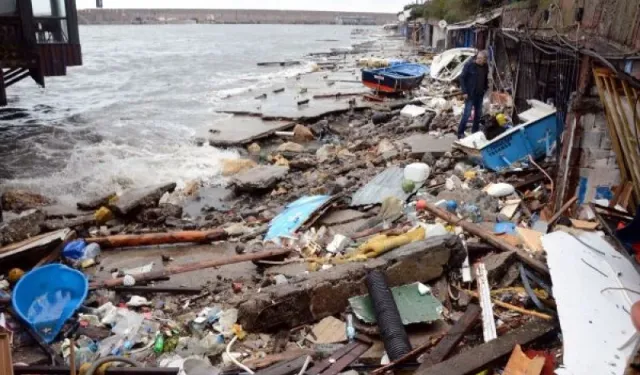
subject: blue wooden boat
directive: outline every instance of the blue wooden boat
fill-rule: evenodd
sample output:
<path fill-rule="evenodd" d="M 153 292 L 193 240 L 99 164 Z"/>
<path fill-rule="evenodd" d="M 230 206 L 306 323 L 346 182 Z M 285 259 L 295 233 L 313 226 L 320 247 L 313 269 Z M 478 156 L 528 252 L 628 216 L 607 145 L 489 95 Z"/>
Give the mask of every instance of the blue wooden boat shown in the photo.
<path fill-rule="evenodd" d="M 425 77 L 429 72 L 429 67 L 420 64 L 408 63 L 395 63 L 386 68 L 372 69 L 362 69 L 362 81 L 364 85 L 379 92 L 392 93 L 397 93 L 411 90 L 417 88 Z"/>
<path fill-rule="evenodd" d="M 454 147 L 466 153 L 472 161 L 494 171 L 499 172 L 510 168 L 515 162 L 527 162 L 530 156 L 535 159 L 539 159 L 549 155 L 555 144 L 558 130 L 556 108 L 534 99 L 528 101 L 530 109 L 517 115 L 524 123 L 511 128 L 489 142 L 482 132 L 478 132 L 454 143 Z"/>

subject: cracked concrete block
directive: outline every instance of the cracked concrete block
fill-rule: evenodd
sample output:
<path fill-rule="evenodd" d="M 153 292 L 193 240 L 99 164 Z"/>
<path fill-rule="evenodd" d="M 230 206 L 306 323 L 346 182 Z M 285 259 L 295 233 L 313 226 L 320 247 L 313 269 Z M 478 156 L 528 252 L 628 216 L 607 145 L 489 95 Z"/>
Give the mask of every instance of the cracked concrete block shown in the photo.
<path fill-rule="evenodd" d="M 366 293 L 365 277 L 368 272 L 375 269 L 385 271 L 390 287 L 416 282 L 426 282 L 439 278 L 447 268 L 456 269 L 462 264 L 465 254 L 458 236 L 447 235 L 427 239 L 409 244 L 365 262 L 341 264 L 327 270 L 299 276 L 286 285 L 272 286 L 263 289 L 258 293 L 243 296 L 231 301 L 239 310 L 239 322 L 247 331 L 272 331 L 282 328 L 290 328 L 303 324 L 319 320 L 327 316 L 343 312 L 348 307 L 348 298 Z"/>

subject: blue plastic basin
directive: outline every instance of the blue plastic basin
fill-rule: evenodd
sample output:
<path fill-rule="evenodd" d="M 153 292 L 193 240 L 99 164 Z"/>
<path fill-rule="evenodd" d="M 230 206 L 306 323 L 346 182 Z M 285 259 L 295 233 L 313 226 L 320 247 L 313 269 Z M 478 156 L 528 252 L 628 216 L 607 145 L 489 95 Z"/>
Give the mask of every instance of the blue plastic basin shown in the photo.
<path fill-rule="evenodd" d="M 76 270 L 60 264 L 53 264 L 37 268 L 25 274 L 18 282 L 13 291 L 12 305 L 16 313 L 42 337 L 46 343 L 51 343 L 60 331 L 65 323 L 83 303 L 87 296 L 88 290 L 88 281 L 84 274 Z"/>

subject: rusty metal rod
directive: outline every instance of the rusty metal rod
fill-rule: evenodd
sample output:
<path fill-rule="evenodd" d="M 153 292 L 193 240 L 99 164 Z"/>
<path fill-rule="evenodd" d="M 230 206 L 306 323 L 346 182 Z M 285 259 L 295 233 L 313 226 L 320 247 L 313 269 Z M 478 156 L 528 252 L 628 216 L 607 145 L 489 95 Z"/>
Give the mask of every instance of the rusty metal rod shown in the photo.
<path fill-rule="evenodd" d="M 549 269 L 544 263 L 531 257 L 527 252 L 501 240 L 493 234 L 487 231 L 478 225 L 459 218 L 452 214 L 439 208 L 432 203 L 426 201 L 426 210 L 451 224 L 462 227 L 466 231 L 473 235 L 477 236 L 499 249 L 505 251 L 513 251 L 521 261 L 537 271 L 545 275 L 549 275 Z"/>
<path fill-rule="evenodd" d="M 87 243 L 98 243 L 102 249 L 126 247 L 134 247 L 156 245 L 180 243 L 204 243 L 227 239 L 227 233 L 222 229 L 218 228 L 208 231 L 188 231 L 157 233 L 134 235 L 117 235 L 104 237 L 90 238 L 85 239 Z"/>
<path fill-rule="evenodd" d="M 129 287 L 125 286 L 118 286 L 113 289 L 117 292 L 122 293 L 160 293 L 183 294 L 198 294 L 202 292 L 202 288 L 171 287 L 151 286 L 133 286 Z"/>
<path fill-rule="evenodd" d="M 183 265 L 169 266 L 162 270 L 145 273 L 134 276 L 136 283 L 150 280 L 158 277 L 167 276 L 226 265 L 250 261 L 265 259 L 277 256 L 286 255 L 292 251 L 289 249 L 274 249 L 255 253 L 251 253 L 222 258 L 214 259 L 206 261 L 196 262 Z M 91 283 L 90 288 L 108 288 L 123 285 L 124 277 L 111 279 L 100 282 Z"/>

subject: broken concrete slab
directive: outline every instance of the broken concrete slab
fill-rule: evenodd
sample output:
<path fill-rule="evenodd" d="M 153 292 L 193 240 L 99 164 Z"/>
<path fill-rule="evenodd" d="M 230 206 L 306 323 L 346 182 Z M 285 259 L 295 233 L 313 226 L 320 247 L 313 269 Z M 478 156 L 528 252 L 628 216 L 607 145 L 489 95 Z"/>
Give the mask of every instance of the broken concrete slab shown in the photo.
<path fill-rule="evenodd" d="M 406 285 L 417 281 L 426 282 L 442 276 L 445 267 L 456 268 L 460 266 L 464 257 L 464 250 L 458 236 L 448 235 L 418 241 L 389 252 L 378 258 L 371 259 L 366 262 L 341 264 L 324 271 L 300 275 L 285 285 L 271 286 L 264 288 L 259 292 L 231 302 L 239 309 L 240 324 L 249 331 L 268 331 L 284 327 L 293 327 L 342 312 L 348 307 L 348 299 L 354 296 L 366 294 L 367 290 L 364 280 L 367 273 L 374 269 L 382 270 L 386 275 L 390 286 Z"/>
<path fill-rule="evenodd" d="M 238 191 L 250 191 L 271 189 L 286 176 L 289 170 L 287 167 L 267 165 L 262 165 L 243 172 L 237 175 L 231 179 L 231 185 Z"/>
<path fill-rule="evenodd" d="M 49 219 L 42 223 L 42 228 L 46 231 L 50 231 L 62 229 L 67 228 L 72 228 L 83 227 L 87 228 L 97 223 L 93 214 L 85 214 L 80 216 L 69 218 Z"/>
<path fill-rule="evenodd" d="M 139 188 L 129 190 L 119 197 L 116 202 L 110 204 L 110 209 L 115 213 L 119 215 L 126 216 L 134 213 L 143 208 L 148 208 L 157 206 L 160 199 L 165 193 L 174 191 L 177 183 L 165 183 L 162 184 Z"/>
<path fill-rule="evenodd" d="M 57 204 L 41 207 L 40 210 L 44 212 L 47 218 L 71 218 L 79 216 L 86 215 L 87 213 L 86 211 L 82 211 L 76 207 L 62 204 Z"/>
<path fill-rule="evenodd" d="M 36 210 L 22 212 L 20 216 L 6 222 L 0 223 L 0 245 L 5 245 L 11 243 L 18 242 L 34 236 L 40 234 L 42 230 L 41 227 L 45 220 L 46 216 L 42 211 Z"/>
<path fill-rule="evenodd" d="M 0 206 L 4 210 L 9 211 L 20 212 L 41 207 L 52 203 L 52 200 L 39 194 L 24 190 L 14 189 L 3 192 L 0 198 L 1 203 Z"/>
<path fill-rule="evenodd" d="M 258 139 L 266 137 L 271 135 L 277 131 L 293 128 L 294 123 L 287 121 L 267 121 L 259 117 L 251 116 L 233 116 L 228 118 L 219 120 L 213 123 L 206 137 L 210 146 L 221 146 L 225 147 L 232 146 L 238 146 L 248 144 Z"/>
<path fill-rule="evenodd" d="M 508 271 L 509 267 L 515 262 L 517 258 L 515 252 L 503 252 L 489 255 L 483 258 L 482 261 L 485 265 L 489 281 L 493 284 L 501 280 Z"/>
<path fill-rule="evenodd" d="M 78 209 L 87 211 L 96 210 L 103 206 L 108 206 L 110 199 L 116 196 L 115 192 L 108 195 L 91 200 L 84 201 L 76 203 Z"/>
<path fill-rule="evenodd" d="M 198 190 L 197 196 L 188 198 L 183 204 L 183 212 L 190 217 L 195 218 L 209 212 L 217 211 L 226 212 L 230 210 L 233 204 L 234 194 L 232 190 L 222 187 L 203 187 Z"/>
<path fill-rule="evenodd" d="M 435 137 L 429 134 L 414 134 L 399 141 L 411 148 L 411 157 L 420 158 L 426 153 L 430 153 L 437 158 L 443 156 L 446 152 L 450 152 L 453 144 L 456 140 L 455 136 Z"/>
<path fill-rule="evenodd" d="M 182 217 L 183 210 L 181 206 L 170 204 L 161 204 L 157 207 L 144 209 L 136 216 L 137 220 L 143 223 L 151 225 L 159 225 L 163 223 L 170 218 L 176 218 L 178 219 Z"/>

